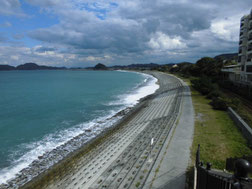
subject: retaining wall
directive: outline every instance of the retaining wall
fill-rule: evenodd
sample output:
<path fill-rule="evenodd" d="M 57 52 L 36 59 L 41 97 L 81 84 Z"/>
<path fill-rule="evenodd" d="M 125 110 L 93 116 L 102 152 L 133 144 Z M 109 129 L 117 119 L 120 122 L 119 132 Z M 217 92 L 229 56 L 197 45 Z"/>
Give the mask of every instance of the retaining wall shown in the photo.
<path fill-rule="evenodd" d="M 230 116 L 240 130 L 245 138 L 248 140 L 249 145 L 251 145 L 252 147 L 252 128 L 237 114 L 230 106 L 228 109 L 228 112 Z"/>

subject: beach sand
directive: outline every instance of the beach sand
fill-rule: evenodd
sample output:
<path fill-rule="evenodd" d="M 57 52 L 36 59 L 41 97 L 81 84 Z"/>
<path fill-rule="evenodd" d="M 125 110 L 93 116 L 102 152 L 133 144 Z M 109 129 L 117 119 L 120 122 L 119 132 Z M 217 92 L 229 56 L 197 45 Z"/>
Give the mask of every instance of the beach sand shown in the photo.
<path fill-rule="evenodd" d="M 22 186 L 21 188 L 41 188 L 56 189 L 69 188 L 73 189 L 90 188 L 94 189 L 103 188 L 124 188 L 161 188 L 167 186 L 167 181 L 176 179 L 178 175 L 182 175 L 173 188 L 184 188 L 185 184 L 185 178 L 184 174 L 190 159 L 190 147 L 192 139 L 193 129 L 193 109 L 190 103 L 190 93 L 189 89 L 184 82 L 173 76 L 167 74 L 156 72 L 148 72 L 158 79 L 160 87 L 156 93 L 145 98 L 119 121 L 113 126 L 105 131 L 78 150 L 72 153 L 46 171 Z M 161 176 L 169 169 L 173 170 L 174 174 L 169 174 L 165 177 Z M 183 150 L 176 149 L 176 143 Z M 183 102 L 185 98 L 186 95 L 186 103 Z M 180 161 L 184 161 L 180 165 Z M 183 128 L 185 124 L 187 127 Z"/>

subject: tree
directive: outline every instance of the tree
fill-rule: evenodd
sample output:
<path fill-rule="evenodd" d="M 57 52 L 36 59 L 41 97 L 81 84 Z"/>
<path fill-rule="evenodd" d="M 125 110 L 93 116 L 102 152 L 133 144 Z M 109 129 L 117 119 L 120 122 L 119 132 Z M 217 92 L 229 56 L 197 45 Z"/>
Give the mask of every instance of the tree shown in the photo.
<path fill-rule="evenodd" d="M 204 76 L 202 75 L 213 77 L 217 77 L 220 73 L 221 69 L 223 65 L 223 62 L 221 60 L 217 60 L 213 58 L 208 57 L 204 57 L 202 58 L 196 62 L 195 66 L 191 70 L 194 76 Z"/>

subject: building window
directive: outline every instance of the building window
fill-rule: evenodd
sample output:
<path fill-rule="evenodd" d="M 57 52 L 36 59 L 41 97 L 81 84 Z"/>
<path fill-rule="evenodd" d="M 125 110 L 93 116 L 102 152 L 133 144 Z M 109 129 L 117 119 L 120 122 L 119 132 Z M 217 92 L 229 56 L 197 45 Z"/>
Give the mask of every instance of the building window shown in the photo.
<path fill-rule="evenodd" d="M 247 58 L 247 61 L 251 61 L 252 57 L 252 54 L 249 54 Z"/>
<path fill-rule="evenodd" d="M 248 48 L 248 51 L 251 51 L 252 49 L 252 44 L 250 44 Z"/>
<path fill-rule="evenodd" d="M 244 65 L 241 66 L 241 71 L 244 71 Z"/>
<path fill-rule="evenodd" d="M 248 39 L 248 40 L 252 40 L 252 35 L 250 35 Z"/>
<path fill-rule="evenodd" d="M 238 62 L 241 62 L 241 56 L 238 56 Z"/>
<path fill-rule="evenodd" d="M 252 65 L 248 65 L 250 66 L 246 66 L 246 72 L 252 72 Z"/>

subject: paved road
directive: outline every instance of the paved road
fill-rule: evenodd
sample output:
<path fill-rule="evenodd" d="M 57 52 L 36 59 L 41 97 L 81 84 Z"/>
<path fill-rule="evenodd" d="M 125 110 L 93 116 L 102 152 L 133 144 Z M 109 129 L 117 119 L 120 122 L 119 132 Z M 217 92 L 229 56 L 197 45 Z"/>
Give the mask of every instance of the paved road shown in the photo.
<path fill-rule="evenodd" d="M 155 77 L 159 78 L 160 88 L 154 98 L 148 99 L 143 108 L 115 133 L 103 143 L 95 148 L 76 163 L 71 174 L 64 173 L 56 180 L 50 183 L 46 188 L 53 189 L 60 189 L 64 188 L 71 189 L 83 189 L 120 188 L 124 189 L 149 188 L 168 188 L 165 186 L 170 186 L 174 189 L 174 183 L 182 189 L 184 185 L 184 173 L 188 163 L 190 153 L 189 148 L 191 144 L 193 129 L 193 114 L 189 89 L 183 82 L 176 78 L 162 73 L 154 73 Z"/>

